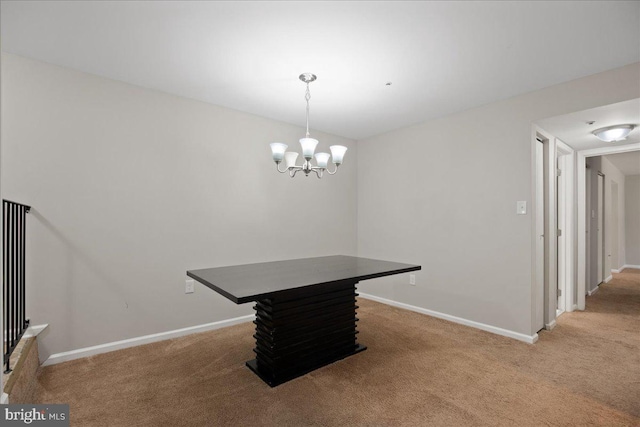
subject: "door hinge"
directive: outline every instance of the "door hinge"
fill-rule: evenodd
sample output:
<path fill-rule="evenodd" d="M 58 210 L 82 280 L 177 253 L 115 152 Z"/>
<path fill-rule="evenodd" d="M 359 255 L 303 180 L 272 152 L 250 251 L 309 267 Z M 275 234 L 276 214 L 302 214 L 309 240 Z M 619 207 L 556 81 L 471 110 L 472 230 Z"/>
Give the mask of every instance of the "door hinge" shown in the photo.
<path fill-rule="evenodd" d="M 562 174 L 562 170 L 561 169 L 557 169 L 556 171 L 556 175 L 559 176 L 563 175 Z"/>
<path fill-rule="evenodd" d="M 562 289 L 558 289 L 558 296 L 562 296 Z"/>
<path fill-rule="evenodd" d="M 562 236 L 562 230 L 560 229 L 557 230 L 557 235 L 558 237 Z"/>

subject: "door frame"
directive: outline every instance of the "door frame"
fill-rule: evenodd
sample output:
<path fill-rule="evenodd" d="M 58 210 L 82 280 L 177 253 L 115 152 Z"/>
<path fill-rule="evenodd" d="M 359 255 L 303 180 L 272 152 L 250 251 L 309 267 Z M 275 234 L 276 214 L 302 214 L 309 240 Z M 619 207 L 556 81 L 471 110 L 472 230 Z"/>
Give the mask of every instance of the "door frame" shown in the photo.
<path fill-rule="evenodd" d="M 564 304 L 564 311 L 571 312 L 576 308 L 575 297 L 576 282 L 575 267 L 575 256 L 577 245 L 575 237 L 577 226 L 575 219 L 576 214 L 575 210 L 576 196 L 574 191 L 575 185 L 575 150 L 559 139 L 556 139 L 556 158 L 562 158 L 561 162 L 563 166 L 562 175 L 562 192 L 564 200 L 558 202 L 562 204 L 563 218 L 558 220 L 558 224 L 563 224 L 562 233 L 564 248 L 563 253 L 556 254 L 563 259 L 563 265 L 564 293 L 561 297 Z M 560 206 L 558 206 L 558 213 L 560 210 Z"/>
<path fill-rule="evenodd" d="M 620 186 L 617 181 L 610 179 L 610 201 L 611 199 L 610 213 L 611 223 L 609 227 L 609 234 L 611 251 L 609 264 L 611 265 L 608 274 L 609 278 L 613 272 L 619 272 L 622 264 L 620 262 L 620 237 L 619 233 L 620 225 L 620 211 L 619 206 L 620 194 Z"/>
<path fill-rule="evenodd" d="M 531 334 L 537 337 L 537 332 L 544 328 L 544 309 L 545 261 L 544 238 L 545 234 L 544 215 L 545 201 L 544 194 L 544 143 L 553 137 L 535 125 L 532 128 L 532 144 L 531 148 L 532 156 L 531 205 L 531 273 Z M 542 239 L 542 249 L 539 254 L 538 243 Z M 541 224 L 541 230 L 537 230 L 539 220 Z"/>
<path fill-rule="evenodd" d="M 640 143 L 634 143 L 620 146 L 605 147 L 587 150 L 582 150 L 577 152 L 577 160 L 576 169 L 579 173 L 577 175 L 577 196 L 578 200 L 577 204 L 578 212 L 578 231 L 577 235 L 578 245 L 577 270 L 577 307 L 580 311 L 585 309 L 586 301 L 585 295 L 586 289 L 586 282 L 585 278 L 586 274 L 586 205 L 586 192 L 585 188 L 586 174 L 586 158 L 605 155 L 636 151 L 640 151 Z"/>
<path fill-rule="evenodd" d="M 606 254 L 605 245 L 605 191 L 606 179 L 604 173 L 598 171 L 596 175 L 597 183 L 597 193 L 596 208 L 598 217 L 597 218 L 597 236 L 596 240 L 597 254 L 596 273 L 598 282 L 596 287 L 605 282 L 605 252 Z"/>
<path fill-rule="evenodd" d="M 586 242 L 590 241 L 590 236 L 592 235 L 591 224 L 591 216 L 589 211 L 591 208 L 591 197 L 592 179 L 591 173 L 588 172 L 590 168 L 585 163 L 585 215 L 589 216 L 585 220 L 585 236 Z M 591 245 L 586 243 L 585 252 L 585 279 L 586 283 L 591 283 Z M 576 305 L 577 307 L 577 300 Z"/>
<path fill-rule="evenodd" d="M 562 156 L 564 167 L 563 175 L 564 204 L 564 219 L 565 227 L 562 231 L 565 237 L 564 266 L 564 311 L 574 311 L 577 307 L 577 269 L 576 256 L 578 245 L 576 237 L 578 228 L 576 204 L 577 200 L 576 183 L 576 157 L 577 152 L 570 146 L 538 126 L 532 125 L 532 178 L 531 193 L 533 202 L 531 223 L 532 269 L 531 295 L 532 313 L 532 335 L 538 332 L 541 323 L 546 330 L 551 330 L 556 326 L 558 298 L 557 288 L 558 284 L 558 213 L 556 183 L 558 164 L 558 158 Z M 540 214 L 543 215 L 544 243 L 542 253 L 538 253 L 537 243 L 539 237 L 536 228 Z M 536 198 L 540 170 L 543 175 L 543 208 L 539 214 Z M 544 148 L 542 159 L 544 165 L 540 166 L 536 151 L 540 139 Z M 538 258 L 543 258 L 541 269 Z"/>
<path fill-rule="evenodd" d="M 555 187 L 556 183 L 557 157 L 557 140 L 553 135 L 536 125 L 532 125 L 532 176 L 531 187 L 532 207 L 531 230 L 532 262 L 531 303 L 532 311 L 531 316 L 532 334 L 536 334 L 539 330 L 534 330 L 539 323 L 539 316 L 542 311 L 543 325 L 545 329 L 551 330 L 556 326 L 557 284 L 557 261 L 556 238 L 557 234 L 556 209 L 555 203 L 556 195 Z M 539 271 L 537 244 L 536 223 L 538 219 L 536 198 L 537 182 L 537 172 L 539 167 L 535 144 L 539 143 L 538 139 L 543 142 L 544 151 L 543 156 L 544 192 L 543 196 L 544 202 L 544 235 L 543 272 Z M 538 283 L 540 273 L 544 276 L 542 294 Z"/>

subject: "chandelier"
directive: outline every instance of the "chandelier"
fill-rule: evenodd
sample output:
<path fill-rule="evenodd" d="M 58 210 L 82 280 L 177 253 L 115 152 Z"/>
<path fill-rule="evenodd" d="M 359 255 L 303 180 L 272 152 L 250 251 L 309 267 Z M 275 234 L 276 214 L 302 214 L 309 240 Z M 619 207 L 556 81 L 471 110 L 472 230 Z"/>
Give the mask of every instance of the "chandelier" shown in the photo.
<path fill-rule="evenodd" d="M 309 127 L 309 105 L 310 95 L 309 84 L 317 79 L 316 75 L 309 73 L 303 73 L 298 78 L 306 84 L 306 137 L 299 140 L 301 145 L 304 162 L 301 166 L 296 165 L 296 161 L 299 154 L 296 152 L 286 151 L 288 146 L 284 143 L 276 142 L 270 144 L 273 159 L 276 164 L 277 170 L 281 173 L 289 172 L 290 177 L 293 178 L 297 172 L 302 171 L 307 176 L 313 171 L 320 180 L 325 171 L 331 175 L 335 174 L 338 168 L 342 163 L 347 147 L 339 145 L 330 146 L 331 154 L 323 152 L 315 153 L 316 166 L 312 165 L 311 160 L 313 159 L 318 140 L 310 138 Z M 331 156 L 332 162 L 335 166 L 333 172 L 328 169 L 328 163 Z M 285 164 L 285 169 L 281 170 L 279 165 L 284 160 Z"/>

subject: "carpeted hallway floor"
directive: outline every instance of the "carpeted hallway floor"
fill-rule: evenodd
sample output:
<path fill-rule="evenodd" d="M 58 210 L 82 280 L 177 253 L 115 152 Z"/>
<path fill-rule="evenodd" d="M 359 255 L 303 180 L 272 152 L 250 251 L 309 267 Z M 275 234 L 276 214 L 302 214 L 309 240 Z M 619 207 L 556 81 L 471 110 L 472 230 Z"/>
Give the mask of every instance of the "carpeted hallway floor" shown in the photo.
<path fill-rule="evenodd" d="M 395 426 L 574 425 L 640 425 L 640 270 L 624 270 L 587 300 L 587 311 L 563 314 L 552 332 L 541 331 L 538 343 L 531 345 L 431 317 L 359 299 L 359 339 L 369 350 L 272 389 L 263 383 L 243 363 L 253 355 L 253 324 L 249 323 L 46 367 L 40 372 L 37 399 L 43 403 L 70 403 L 72 426 Z"/>

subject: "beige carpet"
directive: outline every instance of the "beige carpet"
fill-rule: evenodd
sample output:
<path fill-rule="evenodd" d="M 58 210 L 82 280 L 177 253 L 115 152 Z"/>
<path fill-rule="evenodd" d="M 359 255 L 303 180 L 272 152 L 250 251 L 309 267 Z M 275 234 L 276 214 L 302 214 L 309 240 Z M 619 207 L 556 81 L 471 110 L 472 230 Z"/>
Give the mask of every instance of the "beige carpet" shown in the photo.
<path fill-rule="evenodd" d="M 252 357 L 252 323 L 91 357 L 44 368 L 39 375 L 38 401 L 44 403 L 70 403 L 72 426 L 376 426 L 485 426 L 640 425 L 640 270 L 626 270 L 587 300 L 587 312 L 564 313 L 553 332 L 541 332 L 539 342 L 531 345 L 434 318 L 360 299 L 360 340 L 369 350 L 272 389 L 256 377 L 243 363 Z"/>

